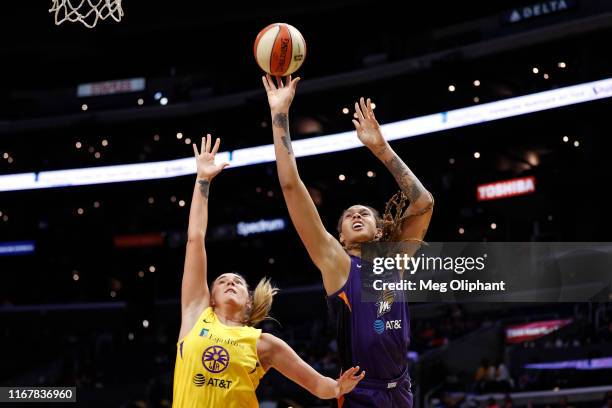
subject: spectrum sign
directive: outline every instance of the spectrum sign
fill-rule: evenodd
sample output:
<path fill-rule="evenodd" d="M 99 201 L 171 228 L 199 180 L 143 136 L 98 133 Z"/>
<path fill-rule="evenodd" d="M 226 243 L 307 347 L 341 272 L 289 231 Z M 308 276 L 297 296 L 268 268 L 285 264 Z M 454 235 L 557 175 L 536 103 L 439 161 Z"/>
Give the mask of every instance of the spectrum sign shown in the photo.
<path fill-rule="evenodd" d="M 528 176 L 530 177 L 517 178 L 508 180 L 485 184 L 477 186 L 477 201 L 483 201 L 492 200 L 516 196 L 521 195 L 530 194 L 535 192 L 535 176 Z"/>

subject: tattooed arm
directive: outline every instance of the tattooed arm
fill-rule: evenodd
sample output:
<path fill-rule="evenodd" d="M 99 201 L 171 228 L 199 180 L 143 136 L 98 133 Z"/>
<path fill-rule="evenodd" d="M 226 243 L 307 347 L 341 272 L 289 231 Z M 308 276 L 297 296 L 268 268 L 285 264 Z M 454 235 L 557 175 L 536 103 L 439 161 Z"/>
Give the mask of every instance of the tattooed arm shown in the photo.
<path fill-rule="evenodd" d="M 189 218 L 188 235 L 181 291 L 181 311 L 182 319 L 179 339 L 183 338 L 192 328 L 201 312 L 209 305 L 210 295 L 207 283 L 207 263 L 204 242 L 208 221 L 208 201 L 210 182 L 228 163 L 218 165 L 214 164 L 214 157 L 220 145 L 220 139 L 217 139 L 211 151 L 211 136 L 207 135 L 206 139 L 203 138 L 200 153 L 194 143 L 193 147 L 197 164 L 197 175 L 192 197 Z"/>
<path fill-rule="evenodd" d="M 383 137 L 373 111 L 370 99 L 366 102 L 362 97 L 359 102 L 355 102 L 354 124 L 359 138 L 365 146 L 369 148 L 377 158 L 381 160 L 396 180 L 401 190 L 407 197 L 410 203 L 406 211 L 409 216 L 402 224 L 402 234 L 401 239 L 414 239 L 423 240 L 431 219 L 433 203 L 433 196 L 426 189 L 410 169 L 395 152 Z"/>
<path fill-rule="evenodd" d="M 312 260 L 321 272 L 324 286 L 328 294 L 332 294 L 342 287 L 347 280 L 350 269 L 350 259 L 338 241 L 330 234 L 326 230 L 321 220 L 315 205 L 299 175 L 291 144 L 288 118 L 289 108 L 293 99 L 299 78 L 292 80 L 290 76 L 285 84 L 277 78 L 278 88 L 274 83 L 271 77 L 267 76 L 262 78 L 267 94 L 272 116 L 273 134 L 278 176 L 291 219 Z"/>

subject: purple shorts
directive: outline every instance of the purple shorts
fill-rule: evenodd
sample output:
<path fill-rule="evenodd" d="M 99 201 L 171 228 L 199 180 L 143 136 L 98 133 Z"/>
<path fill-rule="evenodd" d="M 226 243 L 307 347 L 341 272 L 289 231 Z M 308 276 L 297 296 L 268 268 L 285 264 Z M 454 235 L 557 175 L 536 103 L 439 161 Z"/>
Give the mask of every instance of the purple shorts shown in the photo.
<path fill-rule="evenodd" d="M 375 407 L 396 408 L 412 408 L 413 404 L 413 395 L 411 391 L 411 383 L 407 372 L 400 378 L 391 382 L 369 379 L 367 382 L 366 379 L 362 380 L 356 388 L 350 393 L 345 395 L 337 401 L 337 408 L 371 408 Z"/>

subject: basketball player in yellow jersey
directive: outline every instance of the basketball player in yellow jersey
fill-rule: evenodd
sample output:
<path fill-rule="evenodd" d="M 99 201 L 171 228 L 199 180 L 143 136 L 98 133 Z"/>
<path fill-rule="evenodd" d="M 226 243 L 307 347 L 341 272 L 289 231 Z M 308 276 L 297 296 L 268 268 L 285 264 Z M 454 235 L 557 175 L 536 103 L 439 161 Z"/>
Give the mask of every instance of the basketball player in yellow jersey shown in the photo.
<path fill-rule="evenodd" d="M 187 245 L 181 292 L 181 310 L 182 318 L 176 357 L 173 397 L 173 407 L 258 407 L 255 391 L 261 377 L 272 367 L 318 397 L 324 399 L 336 398 L 351 391 L 366 374 L 355 375 L 360 367 L 351 367 L 337 380 L 322 376 L 306 363 L 282 340 L 253 327 L 268 316 L 276 290 L 265 277 L 261 280 L 253 292 L 249 292 L 248 285 L 240 275 L 231 273 L 222 274 L 213 283 L 211 291 L 208 287 L 206 255 L 204 241 L 208 218 L 208 202 L 210 182 L 227 164 L 214 164 L 214 157 L 219 147 L 220 139 L 211 147 L 211 135 L 202 140 L 200 152 L 195 144 L 193 146 L 197 164 L 197 175 L 190 209 Z"/>

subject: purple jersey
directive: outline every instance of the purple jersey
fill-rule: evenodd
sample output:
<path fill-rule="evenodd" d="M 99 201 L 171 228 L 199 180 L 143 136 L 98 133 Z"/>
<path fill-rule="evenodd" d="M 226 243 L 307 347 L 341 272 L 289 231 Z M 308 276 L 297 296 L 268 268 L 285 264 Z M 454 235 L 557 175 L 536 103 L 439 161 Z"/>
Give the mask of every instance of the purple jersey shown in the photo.
<path fill-rule="evenodd" d="M 407 374 L 408 352 L 410 341 L 410 325 L 408 305 L 405 301 L 404 291 L 381 291 L 376 302 L 362 302 L 361 259 L 351 255 L 351 267 L 347 281 L 337 292 L 327 297 L 328 305 L 332 321 L 335 325 L 340 360 L 343 371 L 353 366 L 358 365 L 367 372 L 366 377 L 370 379 L 381 380 L 392 380 Z"/>

